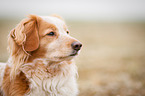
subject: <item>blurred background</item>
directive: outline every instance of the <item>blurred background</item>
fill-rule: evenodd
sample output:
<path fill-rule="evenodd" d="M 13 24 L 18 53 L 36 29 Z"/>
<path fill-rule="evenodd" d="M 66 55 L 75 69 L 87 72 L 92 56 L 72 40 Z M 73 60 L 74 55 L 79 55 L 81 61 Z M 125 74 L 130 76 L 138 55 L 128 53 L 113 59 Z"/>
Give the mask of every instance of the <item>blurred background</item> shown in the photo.
<path fill-rule="evenodd" d="M 7 47 L 7 36 L 11 29 L 13 29 L 19 22 L 29 14 L 46 15 L 54 14 L 58 14 L 64 18 L 70 30 L 70 34 L 74 37 L 78 39 L 83 43 L 83 47 L 81 53 L 76 60 L 79 72 L 79 77 L 78 81 L 80 92 L 79 96 L 145 96 L 145 0 L 22 0 L 0 0 L 0 62 L 6 62 L 8 58 Z"/>

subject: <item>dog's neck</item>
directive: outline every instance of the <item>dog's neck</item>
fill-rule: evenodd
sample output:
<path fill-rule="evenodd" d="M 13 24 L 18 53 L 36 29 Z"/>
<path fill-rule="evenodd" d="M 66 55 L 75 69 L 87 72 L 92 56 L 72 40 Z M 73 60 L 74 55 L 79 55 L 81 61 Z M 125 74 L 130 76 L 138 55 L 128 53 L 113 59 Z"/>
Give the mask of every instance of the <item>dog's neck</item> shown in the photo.
<path fill-rule="evenodd" d="M 42 78 L 47 78 L 55 76 L 61 73 L 63 69 L 71 64 L 72 64 L 73 61 L 72 60 L 70 61 L 62 61 L 60 62 L 56 61 L 58 62 L 54 61 L 49 61 L 45 59 L 36 59 L 31 63 L 27 63 L 22 65 L 20 69 L 23 73 L 25 73 L 27 78 L 31 78 L 35 75 L 37 74 L 38 75 Z"/>
<path fill-rule="evenodd" d="M 67 96 L 70 94 L 74 87 L 77 87 L 76 83 L 73 82 L 76 82 L 76 78 L 78 74 L 77 73 L 77 68 L 75 64 L 71 61 L 53 62 L 48 61 L 43 59 L 36 59 L 31 63 L 27 63 L 22 65 L 20 70 L 23 72 L 28 79 L 30 83 L 30 92 L 26 93 L 29 95 L 34 96 L 43 94 L 43 96 L 50 95 L 48 96 L 53 96 L 54 94 L 65 94 L 59 89 L 66 88 L 70 89 L 70 92 Z M 72 86 L 68 86 L 71 84 L 72 84 Z M 62 95 L 58 95 L 60 96 Z"/>

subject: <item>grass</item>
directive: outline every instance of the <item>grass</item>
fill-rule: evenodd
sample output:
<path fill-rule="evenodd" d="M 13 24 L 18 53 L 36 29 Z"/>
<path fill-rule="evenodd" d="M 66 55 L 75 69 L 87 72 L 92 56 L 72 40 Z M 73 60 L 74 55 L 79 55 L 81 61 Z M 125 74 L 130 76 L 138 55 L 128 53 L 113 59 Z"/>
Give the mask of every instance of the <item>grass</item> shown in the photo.
<path fill-rule="evenodd" d="M 78 85 L 79 83 L 80 95 L 78 96 L 145 96 L 145 75 L 144 77 L 145 71 L 144 67 L 145 65 L 145 23 L 120 23 L 106 22 L 108 23 L 102 22 L 104 23 L 98 22 L 100 23 L 94 22 L 68 22 L 70 33 L 72 36 L 78 39 L 83 43 L 83 47 L 80 55 L 76 58 L 76 62 L 78 66 L 79 74 Z M 7 20 L 2 20 L 0 23 L 0 57 L 0 61 L 6 61 L 8 57 L 8 56 L 6 48 L 7 44 L 6 45 L 7 36 L 9 32 L 18 22 Z"/>

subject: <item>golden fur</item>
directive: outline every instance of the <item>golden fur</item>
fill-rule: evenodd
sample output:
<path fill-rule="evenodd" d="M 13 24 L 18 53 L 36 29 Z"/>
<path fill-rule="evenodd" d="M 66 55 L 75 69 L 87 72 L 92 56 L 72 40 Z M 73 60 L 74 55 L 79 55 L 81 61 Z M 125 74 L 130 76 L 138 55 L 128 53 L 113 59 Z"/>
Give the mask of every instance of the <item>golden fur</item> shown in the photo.
<path fill-rule="evenodd" d="M 68 31 L 67 27 L 64 22 L 60 17 L 56 16 L 42 16 L 42 17 L 34 15 L 29 15 L 27 19 L 22 20 L 10 33 L 8 39 L 8 45 L 9 43 L 8 49 L 10 53 L 10 57 L 7 63 L 8 64 L 3 65 L 4 67 L 0 66 L 0 70 L 4 70 L 1 74 L 0 81 L 0 86 L 2 90 L 0 90 L 0 96 L 3 94 L 5 96 L 22 96 L 26 95 L 31 96 L 35 96 L 40 94 L 44 96 L 68 96 L 68 94 L 71 96 L 75 96 L 79 93 L 78 92 L 76 81 L 77 69 L 75 65 L 72 60 L 74 56 L 71 56 L 71 55 L 73 51 L 72 46 L 71 46 L 73 42 L 77 42 L 79 41 L 75 39 L 68 35 Z M 55 34 L 52 36 L 47 35 L 51 32 Z"/>

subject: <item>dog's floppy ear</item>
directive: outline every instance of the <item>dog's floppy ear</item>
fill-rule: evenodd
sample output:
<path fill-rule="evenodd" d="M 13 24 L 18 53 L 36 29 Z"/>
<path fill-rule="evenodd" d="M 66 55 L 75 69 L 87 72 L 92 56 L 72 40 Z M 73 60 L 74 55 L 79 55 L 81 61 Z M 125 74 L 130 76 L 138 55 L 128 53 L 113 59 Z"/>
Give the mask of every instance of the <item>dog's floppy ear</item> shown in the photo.
<path fill-rule="evenodd" d="M 22 20 L 16 27 L 14 30 L 13 34 L 11 33 L 12 38 L 13 38 L 18 45 L 21 45 L 24 51 L 32 51 L 36 50 L 39 46 L 39 42 L 38 27 L 38 16 L 34 15 L 29 15 L 27 19 Z"/>
<path fill-rule="evenodd" d="M 33 15 L 31 15 L 29 16 L 30 20 L 30 21 L 24 23 L 24 32 L 26 35 L 26 40 L 23 45 L 24 50 L 27 51 L 32 51 L 36 50 L 39 46 L 39 39 L 38 30 L 38 26 L 37 17 Z"/>

